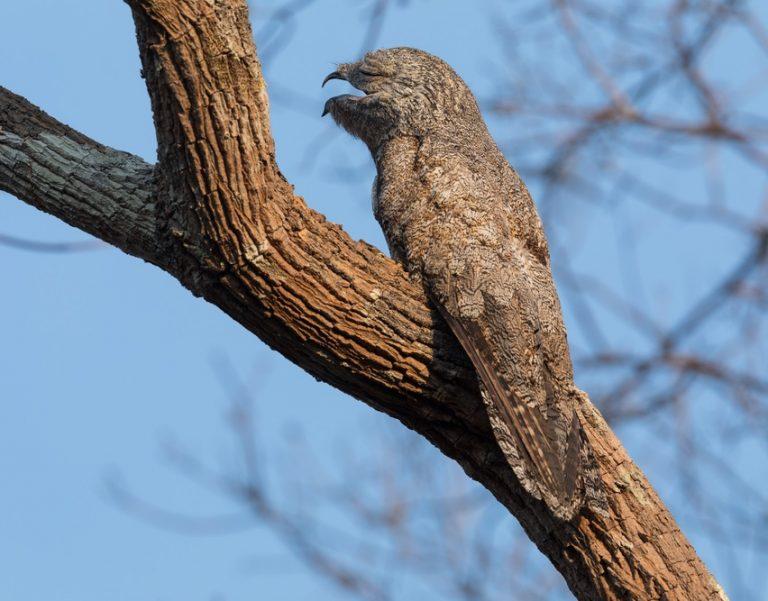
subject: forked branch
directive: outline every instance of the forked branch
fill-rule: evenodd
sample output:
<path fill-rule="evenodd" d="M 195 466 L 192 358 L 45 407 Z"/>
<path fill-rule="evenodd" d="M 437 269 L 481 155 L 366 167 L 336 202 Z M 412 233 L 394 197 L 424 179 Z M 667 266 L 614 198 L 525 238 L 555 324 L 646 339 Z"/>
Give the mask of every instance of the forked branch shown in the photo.
<path fill-rule="evenodd" d="M 252 38 L 245 0 L 130 0 L 158 138 L 158 165 L 154 169 L 135 157 L 102 146 L 60 124 L 9 92 L 0 92 L 0 188 L 37 207 L 165 269 L 313 376 L 391 415 L 426 438 L 459 463 L 517 517 L 535 544 L 549 557 L 579 599 L 721 599 L 726 598 L 649 484 L 586 396 L 579 410 L 609 497 L 610 515 L 596 515 L 586 508 L 570 523 L 562 523 L 519 487 L 496 444 L 479 397 L 474 371 L 444 324 L 431 310 L 421 289 L 409 281 L 399 266 L 368 244 L 356 242 L 297 198 L 277 167 L 269 124 L 267 94 Z"/>

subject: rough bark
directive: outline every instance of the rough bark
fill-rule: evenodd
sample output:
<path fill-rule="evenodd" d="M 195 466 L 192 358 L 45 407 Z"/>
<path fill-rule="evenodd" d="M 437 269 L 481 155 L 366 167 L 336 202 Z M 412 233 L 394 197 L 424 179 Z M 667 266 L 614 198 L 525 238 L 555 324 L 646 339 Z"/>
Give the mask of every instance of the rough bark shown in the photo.
<path fill-rule="evenodd" d="M 153 167 L 138 157 L 106 147 L 50 117 L 22 98 L 0 86 L 0 188 L 18 198 L 134 255 L 152 261 L 157 254 L 156 245 Z"/>
<path fill-rule="evenodd" d="M 469 361 L 423 294 L 394 262 L 364 242 L 356 242 L 297 198 L 277 167 L 269 125 L 267 92 L 256 55 L 245 0 L 128 0 L 135 20 L 144 74 L 153 109 L 158 141 L 158 165 L 153 168 L 136 157 L 104 147 L 68 128 L 6 90 L 0 89 L 0 188 L 173 274 L 196 295 L 201 295 L 313 376 L 391 415 L 424 436 L 496 496 L 521 523 L 532 540 L 556 566 L 578 599 L 725 599 L 725 595 L 683 535 L 661 500 L 586 396 L 580 400 L 579 413 L 608 493 L 609 515 L 600 516 L 585 508 L 570 524 L 559 521 L 520 488 L 495 442 Z"/>

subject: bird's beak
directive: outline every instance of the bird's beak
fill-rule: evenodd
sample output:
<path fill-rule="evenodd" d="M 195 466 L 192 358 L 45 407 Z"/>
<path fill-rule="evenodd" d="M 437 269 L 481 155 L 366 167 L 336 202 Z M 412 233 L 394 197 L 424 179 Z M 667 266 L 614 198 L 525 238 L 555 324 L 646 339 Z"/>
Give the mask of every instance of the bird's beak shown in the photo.
<path fill-rule="evenodd" d="M 336 79 L 348 81 L 348 73 L 350 69 L 350 64 L 340 64 L 337 69 L 326 76 L 322 83 L 322 87 L 330 80 Z M 323 116 L 329 113 L 334 101 L 346 95 L 341 95 L 328 99 L 325 104 L 322 115 Z"/>
<path fill-rule="evenodd" d="M 335 79 L 343 80 L 347 80 L 347 77 L 341 71 L 337 70 L 327 75 L 323 81 L 321 87 L 323 87 L 329 81 Z"/>
<path fill-rule="evenodd" d="M 325 103 L 321 117 L 323 117 L 330 112 L 330 108 L 335 98 L 335 97 L 327 100 Z"/>

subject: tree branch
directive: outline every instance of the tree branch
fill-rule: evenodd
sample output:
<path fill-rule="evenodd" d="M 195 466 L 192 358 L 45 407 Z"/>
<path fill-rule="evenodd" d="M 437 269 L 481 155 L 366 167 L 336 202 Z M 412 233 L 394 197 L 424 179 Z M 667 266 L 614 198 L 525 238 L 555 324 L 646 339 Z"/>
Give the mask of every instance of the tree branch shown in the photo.
<path fill-rule="evenodd" d="M 430 307 L 421 289 L 409 281 L 401 267 L 367 244 L 353 241 L 339 226 L 329 223 L 295 195 L 276 165 L 268 117 L 268 98 L 256 55 L 245 0 L 130 0 L 158 138 L 158 166 L 153 180 L 150 167 L 134 157 L 101 146 L 40 113 L 30 113 L 28 104 L 7 92 L 0 96 L 0 186 L 18 197 L 169 271 L 194 293 L 206 298 L 293 362 L 320 379 L 393 416 L 431 441 L 495 495 L 519 520 L 538 548 L 547 555 L 580 599 L 721 599 L 725 596 L 676 525 L 669 512 L 585 395 L 581 407 L 581 420 L 595 453 L 611 511 L 601 516 L 586 508 L 569 524 L 550 516 L 545 505 L 527 495 L 516 481 L 496 443 L 479 396 L 474 370 L 443 322 Z"/>
<path fill-rule="evenodd" d="M 103 146 L 49 116 L 20 96 L 0 86 L 0 189 L 42 210 L 131 254 L 152 262 L 157 262 L 153 189 L 153 167 L 138 157 Z"/>

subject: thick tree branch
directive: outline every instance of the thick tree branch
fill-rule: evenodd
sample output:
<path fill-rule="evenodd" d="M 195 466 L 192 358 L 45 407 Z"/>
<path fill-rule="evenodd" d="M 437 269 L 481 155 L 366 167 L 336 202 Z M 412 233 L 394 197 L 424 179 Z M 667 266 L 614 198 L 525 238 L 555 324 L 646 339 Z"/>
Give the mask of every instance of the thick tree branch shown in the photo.
<path fill-rule="evenodd" d="M 24 99 L 0 86 L 0 188 L 34 206 L 129 253 L 157 263 L 153 186 L 153 167 L 138 157 L 106 147 L 52 118 Z"/>
<path fill-rule="evenodd" d="M 518 518 L 535 544 L 548 556 L 580 599 L 721 599 L 725 597 L 640 471 L 585 395 L 580 416 L 595 453 L 609 499 L 610 514 L 598 515 L 587 508 L 571 523 L 559 522 L 518 486 L 490 430 L 471 365 L 441 320 L 432 312 L 421 289 L 409 281 L 399 266 L 369 245 L 355 241 L 296 197 L 276 166 L 269 124 L 266 89 L 257 59 L 244 0 L 131 0 L 145 77 L 152 102 L 158 141 L 158 168 L 153 180 L 150 167 L 133 157 L 104 148 L 38 112 L 32 117 L 25 102 L 5 92 L 0 98 L 0 186 L 22 199 L 133 253 L 158 264 L 312 375 L 391 415 L 430 440 L 496 496 Z"/>

